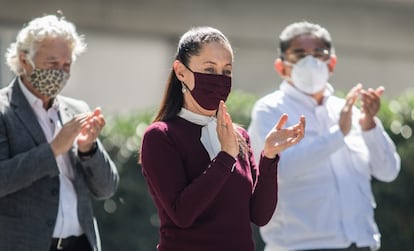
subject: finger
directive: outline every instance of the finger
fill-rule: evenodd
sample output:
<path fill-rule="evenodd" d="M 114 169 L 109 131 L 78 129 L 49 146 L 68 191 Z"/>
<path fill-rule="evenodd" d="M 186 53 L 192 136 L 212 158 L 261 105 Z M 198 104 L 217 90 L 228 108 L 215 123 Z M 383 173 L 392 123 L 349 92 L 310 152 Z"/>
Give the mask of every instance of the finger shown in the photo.
<path fill-rule="evenodd" d="M 105 125 L 106 123 L 104 118 L 102 117 L 104 116 L 100 116 L 96 118 L 96 122 L 98 126 L 102 129 Z"/>
<path fill-rule="evenodd" d="M 301 131 L 304 132 L 306 124 L 306 120 L 304 115 L 301 115 L 300 118 L 300 123 Z"/>
<path fill-rule="evenodd" d="M 285 112 L 284 114 L 282 114 L 280 118 L 279 119 L 279 120 L 275 126 L 276 130 L 279 130 L 283 128 L 283 127 L 286 123 L 288 119 L 288 116 Z"/>
<path fill-rule="evenodd" d="M 93 113 L 94 116 L 98 116 L 101 115 L 101 108 L 100 107 L 96 107 Z"/>
<path fill-rule="evenodd" d="M 228 126 L 228 125 L 232 125 L 232 120 L 230 114 L 226 112 L 225 115 L 225 123 L 228 128 L 231 128 L 231 126 Z"/>
<path fill-rule="evenodd" d="M 225 109 L 224 104 L 224 102 L 222 101 L 220 101 L 218 110 L 217 111 L 217 116 L 216 114 L 217 122 L 222 122 L 223 118 L 223 114 Z"/>
<path fill-rule="evenodd" d="M 358 95 L 362 89 L 362 85 L 363 84 L 359 83 L 358 84 L 351 88 L 346 97 L 347 99 L 356 96 L 354 95 Z"/>
<path fill-rule="evenodd" d="M 298 125 L 298 127 L 296 129 L 295 133 L 296 133 L 295 135 L 296 139 L 300 141 L 305 135 L 305 119 L 303 118 Z"/>
<path fill-rule="evenodd" d="M 364 92 L 361 97 L 362 101 L 361 108 L 364 109 L 369 109 L 374 110 L 378 108 L 380 104 L 380 96 L 378 96 L 376 90 L 374 91 L 373 89 L 369 89 L 368 92 Z"/>
<path fill-rule="evenodd" d="M 226 107 L 224 101 L 221 100 L 219 104 L 219 108 L 218 109 L 216 119 L 217 117 L 217 129 L 218 129 L 222 130 L 227 128 L 228 127 L 228 123 L 226 121 L 226 114 L 227 112 Z"/>
<path fill-rule="evenodd" d="M 295 137 L 292 137 L 288 142 L 289 146 L 293 145 L 299 142 L 302 138 L 299 134 Z"/>
<path fill-rule="evenodd" d="M 232 133 L 233 131 L 233 123 L 231 117 L 231 115 L 226 111 L 227 109 L 225 105 L 224 106 L 224 111 L 225 111 L 223 115 L 224 119 L 223 117 L 224 124 L 223 122 L 223 126 L 227 131 L 228 133 Z"/>
<path fill-rule="evenodd" d="M 90 117 L 91 114 L 89 113 L 81 113 L 83 114 L 79 114 L 75 116 L 72 120 L 73 121 L 77 121 L 83 123 L 81 122 L 87 121 Z"/>
<path fill-rule="evenodd" d="M 361 90 L 361 98 L 362 102 L 366 104 L 366 105 L 371 103 L 376 97 L 376 95 L 372 90 L 371 88 L 371 93 L 368 89 L 368 91 L 363 90 L 362 92 Z"/>
<path fill-rule="evenodd" d="M 97 119 L 96 124 L 96 129 L 98 134 L 100 134 L 101 130 L 103 129 L 105 125 L 105 121 L 103 120 Z"/>
<path fill-rule="evenodd" d="M 350 107 L 351 106 L 355 104 L 362 89 L 362 85 L 360 84 L 358 84 L 352 88 L 349 92 L 346 97 L 346 106 Z"/>
<path fill-rule="evenodd" d="M 376 95 L 379 97 L 381 97 L 385 90 L 385 89 L 383 86 L 379 86 L 375 91 Z"/>
<path fill-rule="evenodd" d="M 95 116 L 92 120 L 91 118 L 89 125 L 90 123 L 89 131 L 90 133 L 94 133 L 99 130 L 99 125 L 97 121 L 97 119 Z"/>
<path fill-rule="evenodd" d="M 89 118 L 88 117 L 88 114 L 84 113 L 83 114 L 79 114 L 72 118 L 72 121 L 79 121 L 85 119 Z"/>
<path fill-rule="evenodd" d="M 221 104 L 222 102 L 222 114 L 221 112 L 222 122 L 224 122 L 226 125 L 227 121 L 227 118 L 228 114 L 226 105 L 225 105 L 224 101 L 220 101 Z"/>
<path fill-rule="evenodd" d="M 232 120 L 230 115 L 227 111 L 227 108 L 223 100 L 223 115 L 222 113 L 223 119 L 223 124 L 226 126 L 224 127 L 230 131 L 234 130 L 232 128 Z"/>
<path fill-rule="evenodd" d="M 376 92 L 377 91 L 371 88 L 369 88 L 368 91 L 369 96 L 372 100 L 376 99 L 380 98 L 379 97 Z"/>

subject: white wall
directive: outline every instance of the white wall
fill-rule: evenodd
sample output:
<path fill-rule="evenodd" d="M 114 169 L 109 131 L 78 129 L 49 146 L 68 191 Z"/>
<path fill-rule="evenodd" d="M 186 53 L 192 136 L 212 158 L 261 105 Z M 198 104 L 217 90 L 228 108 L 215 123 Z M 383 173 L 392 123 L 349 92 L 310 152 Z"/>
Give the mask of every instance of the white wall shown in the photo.
<path fill-rule="evenodd" d="M 118 37 L 89 33 L 87 37 L 88 48 L 86 53 L 80 56 L 73 66 L 70 82 L 63 92 L 66 95 L 80 98 L 88 101 L 91 107 L 101 106 L 105 112 L 113 113 L 123 113 L 135 110 L 139 110 L 156 105 L 160 102 L 170 65 L 168 59 L 172 57 L 172 50 L 167 42 L 160 40 L 141 38 L 132 38 Z"/>

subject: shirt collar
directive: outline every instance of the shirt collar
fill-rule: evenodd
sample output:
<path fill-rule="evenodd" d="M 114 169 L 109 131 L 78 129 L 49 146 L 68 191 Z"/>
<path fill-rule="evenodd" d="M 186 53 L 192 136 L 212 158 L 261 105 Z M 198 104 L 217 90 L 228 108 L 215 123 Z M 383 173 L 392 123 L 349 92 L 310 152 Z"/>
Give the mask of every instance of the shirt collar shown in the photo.
<path fill-rule="evenodd" d="M 195 113 L 188 110 L 184 108 L 182 108 L 180 112 L 179 111 L 178 116 L 182 118 L 195 124 L 197 124 L 203 126 L 207 125 L 210 122 L 215 120 L 215 117 L 211 117 Z"/>
<path fill-rule="evenodd" d="M 308 95 L 300 91 L 285 80 L 281 83 L 280 90 L 282 91 L 295 99 L 299 100 L 307 105 L 307 106 L 312 107 L 318 106 L 318 105 L 315 99 Z M 334 90 L 333 86 L 330 84 L 328 82 L 324 93 L 324 98 L 323 103 L 325 103 L 328 97 L 329 97 L 333 94 Z"/>

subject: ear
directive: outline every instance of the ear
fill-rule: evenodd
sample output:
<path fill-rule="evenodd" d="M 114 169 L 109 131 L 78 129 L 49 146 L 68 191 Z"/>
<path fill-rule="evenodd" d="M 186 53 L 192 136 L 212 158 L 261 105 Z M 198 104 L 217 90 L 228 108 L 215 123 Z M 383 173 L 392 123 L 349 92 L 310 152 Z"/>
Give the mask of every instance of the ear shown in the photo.
<path fill-rule="evenodd" d="M 336 55 L 331 55 L 330 60 L 328 66 L 330 73 L 334 73 L 333 72 L 337 63 L 337 59 Z"/>
<path fill-rule="evenodd" d="M 285 65 L 281 59 L 279 58 L 277 58 L 274 63 L 274 67 L 276 72 L 283 78 L 286 76 L 286 72 Z"/>
<path fill-rule="evenodd" d="M 29 66 L 29 65 L 31 66 L 30 62 L 28 61 L 27 56 L 25 53 L 21 52 L 20 51 L 18 56 L 19 60 L 19 61 L 23 68 L 25 68 Z"/>
<path fill-rule="evenodd" d="M 184 71 L 186 70 L 185 67 L 180 61 L 176 60 L 173 63 L 173 69 L 175 73 L 177 78 L 181 81 L 184 82 L 185 77 L 184 76 Z"/>

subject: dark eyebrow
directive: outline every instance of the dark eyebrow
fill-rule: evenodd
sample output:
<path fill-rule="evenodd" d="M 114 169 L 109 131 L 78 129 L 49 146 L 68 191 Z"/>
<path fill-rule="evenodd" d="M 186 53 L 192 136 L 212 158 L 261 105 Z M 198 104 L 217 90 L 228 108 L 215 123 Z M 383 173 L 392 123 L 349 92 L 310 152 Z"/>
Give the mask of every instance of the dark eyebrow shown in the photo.
<path fill-rule="evenodd" d="M 306 50 L 303 48 L 296 48 L 291 50 L 296 53 L 297 52 L 303 52 Z"/>
<path fill-rule="evenodd" d="M 305 52 L 306 50 L 302 48 L 296 48 L 291 50 L 293 51 L 291 52 L 298 53 L 296 52 L 302 53 L 300 52 Z M 329 49 L 321 47 L 317 47 L 319 48 L 314 48 L 314 51 L 322 51 L 329 50 Z"/>
<path fill-rule="evenodd" d="M 211 61 L 206 61 L 202 63 L 205 64 L 210 64 L 217 65 L 215 62 Z M 224 66 L 232 66 L 232 63 L 229 63 Z"/>

